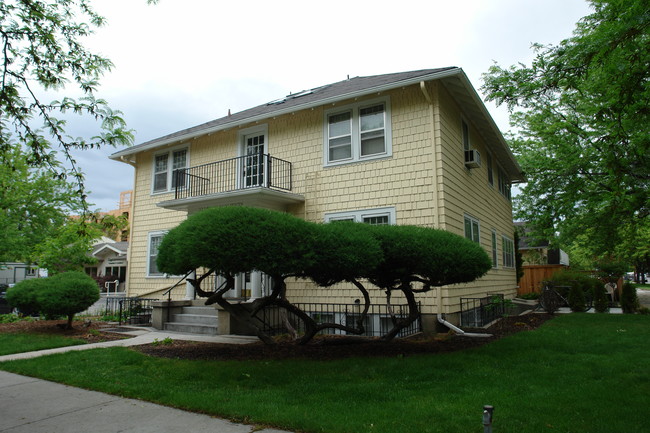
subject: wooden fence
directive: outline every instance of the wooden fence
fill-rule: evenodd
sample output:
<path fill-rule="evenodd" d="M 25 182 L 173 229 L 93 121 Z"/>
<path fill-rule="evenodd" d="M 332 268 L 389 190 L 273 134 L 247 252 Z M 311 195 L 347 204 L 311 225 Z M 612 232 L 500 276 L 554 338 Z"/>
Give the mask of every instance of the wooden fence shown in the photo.
<path fill-rule="evenodd" d="M 542 281 L 550 279 L 553 274 L 567 268 L 565 265 L 523 265 L 524 276 L 519 281 L 519 287 L 517 291 L 517 295 L 522 295 L 535 292 L 540 292 Z"/>
<path fill-rule="evenodd" d="M 541 289 L 542 282 L 550 279 L 552 275 L 570 267 L 563 265 L 523 265 L 524 276 L 519 281 L 519 287 L 516 292 L 518 296 L 534 292 L 539 293 Z M 623 278 L 619 278 L 617 282 L 616 299 L 620 299 L 620 295 L 622 291 L 622 287 L 624 282 Z M 580 271 L 588 274 L 593 273 L 596 271 Z"/>

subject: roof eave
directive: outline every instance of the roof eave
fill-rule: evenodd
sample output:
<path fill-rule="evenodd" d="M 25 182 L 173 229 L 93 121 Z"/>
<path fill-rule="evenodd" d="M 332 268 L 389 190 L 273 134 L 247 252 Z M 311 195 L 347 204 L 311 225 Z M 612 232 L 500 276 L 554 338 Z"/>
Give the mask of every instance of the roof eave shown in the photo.
<path fill-rule="evenodd" d="M 280 109 L 271 113 L 266 113 L 262 115 L 249 117 L 235 121 L 196 131 L 189 132 L 185 134 L 168 138 L 154 139 L 148 144 L 135 148 L 127 148 L 110 155 L 109 158 L 115 160 L 124 162 L 122 158 L 127 156 L 192 139 L 205 135 L 229 129 L 279 116 L 317 107 L 324 105 L 354 98 L 377 92 L 382 92 L 418 83 L 422 81 L 427 81 L 444 78 L 460 74 L 465 75 L 461 68 L 456 68 L 451 69 L 411 78 L 377 86 L 370 87 L 365 89 L 321 99 L 307 103 Z"/>
<path fill-rule="evenodd" d="M 483 116 L 489 124 L 489 126 L 493 131 L 500 145 L 501 145 L 507 156 L 508 162 L 518 175 L 514 176 L 512 170 L 509 174 L 511 175 L 511 183 L 522 183 L 526 181 L 525 177 L 521 168 L 499 128 L 489 112 L 464 71 L 460 70 L 459 76 L 466 90 L 474 101 L 475 105 L 479 108 Z"/>

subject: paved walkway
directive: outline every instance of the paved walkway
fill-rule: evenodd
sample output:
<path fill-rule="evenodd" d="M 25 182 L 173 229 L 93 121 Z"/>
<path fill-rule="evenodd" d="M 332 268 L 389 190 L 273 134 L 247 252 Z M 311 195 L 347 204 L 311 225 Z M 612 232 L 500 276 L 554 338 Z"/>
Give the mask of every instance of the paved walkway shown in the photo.
<path fill-rule="evenodd" d="M 127 327 L 123 326 L 119 328 L 122 334 L 134 336 L 133 338 L 81 345 L 64 347 L 23 353 L 0 356 L 0 362 L 11 360 L 32 358 L 45 355 L 57 353 L 61 353 L 78 350 L 85 350 L 97 348 L 114 347 L 125 347 L 149 344 L 155 341 L 162 341 L 168 338 L 179 340 L 197 341 L 221 343 L 240 344 L 244 344 L 257 341 L 257 337 L 227 335 L 213 336 L 206 336 L 190 334 L 185 334 L 139 327 Z"/>
<path fill-rule="evenodd" d="M 270 429 L 259 429 L 255 426 L 234 423 L 206 415 L 189 412 L 138 400 L 122 398 L 104 393 L 86 390 L 43 380 L 0 371 L 0 433 L 115 433 L 119 432 L 150 433 L 182 432 L 223 433 L 289 433 L 285 431 Z M 92 344 L 75 346 L 18 354 L 0 356 L 0 362 L 34 357 L 76 350 L 86 350 L 94 348 L 147 344 L 156 340 L 161 341 L 167 338 L 183 340 L 237 343 L 247 343 L 255 341 L 256 337 L 226 336 L 200 336 L 161 331 L 151 331 L 135 328 L 130 332 L 135 338 Z"/>
<path fill-rule="evenodd" d="M 637 289 L 637 296 L 639 300 L 640 306 L 650 308 L 650 290 L 641 289 Z"/>
<path fill-rule="evenodd" d="M 256 430 L 255 426 L 232 423 L 228 421 L 145 402 L 72 387 L 47 381 L 0 371 L 0 433 L 115 433 L 119 432 L 150 433 L 182 432 L 223 433 L 289 433 L 285 431 L 270 429 Z M 56 353 L 106 347 L 143 345 L 168 338 L 182 340 L 243 344 L 255 341 L 256 337 L 232 336 L 201 336 L 133 327 L 123 332 L 134 337 L 129 339 L 0 356 L 0 362 L 31 358 Z M 650 291 L 638 290 L 641 305 L 650 306 Z M 620 313 L 619 309 L 611 309 L 610 313 Z"/>

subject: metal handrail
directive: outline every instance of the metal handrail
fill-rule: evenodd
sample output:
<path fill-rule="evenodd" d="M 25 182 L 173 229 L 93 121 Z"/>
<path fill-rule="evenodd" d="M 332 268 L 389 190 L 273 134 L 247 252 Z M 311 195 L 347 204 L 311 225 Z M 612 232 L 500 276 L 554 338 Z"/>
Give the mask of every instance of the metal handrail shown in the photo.
<path fill-rule="evenodd" d="M 189 276 L 195 270 L 192 270 L 187 272 L 184 276 L 160 296 L 164 297 L 166 294 L 168 297 L 168 301 L 171 301 L 171 291 L 175 288 Z"/>
<path fill-rule="evenodd" d="M 257 154 L 241 156 L 181 169 L 175 170 L 175 199 L 180 199 L 247 189 L 257 187 L 288 191 L 292 191 L 292 166 L 290 162 L 273 157 L 269 154 L 261 153 Z"/>

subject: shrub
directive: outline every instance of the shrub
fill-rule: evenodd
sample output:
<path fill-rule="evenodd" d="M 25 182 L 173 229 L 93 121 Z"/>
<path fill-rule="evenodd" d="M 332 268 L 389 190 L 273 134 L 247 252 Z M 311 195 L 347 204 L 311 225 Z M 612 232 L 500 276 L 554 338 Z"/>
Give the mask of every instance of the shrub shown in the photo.
<path fill-rule="evenodd" d="M 600 313 L 604 313 L 608 311 L 609 307 L 609 298 L 607 293 L 603 284 L 600 284 L 594 287 L 594 307 L 596 312 Z"/>
<path fill-rule="evenodd" d="M 621 299 L 621 306 L 623 313 L 630 314 L 635 313 L 640 307 L 636 291 L 636 287 L 631 283 L 627 282 L 623 284 Z"/>
<path fill-rule="evenodd" d="M 28 315 L 34 315 L 39 313 L 40 309 L 37 300 L 37 294 L 42 291 L 46 290 L 47 286 L 47 279 L 41 278 L 34 279 L 23 280 L 7 290 L 6 295 L 7 302 L 13 307 L 18 309 L 21 314 Z"/>
<path fill-rule="evenodd" d="M 576 312 L 584 312 L 586 309 L 585 293 L 581 284 L 573 284 L 569 291 L 567 300 L 569 304 L 571 311 Z"/>
<path fill-rule="evenodd" d="M 602 286 L 602 282 L 588 274 L 574 271 L 562 271 L 555 274 L 551 277 L 551 281 L 558 292 L 568 300 L 570 296 L 570 289 L 573 287 L 578 287 L 582 290 L 584 299 L 593 299 L 594 295 L 594 289 L 599 286 Z"/>
<path fill-rule="evenodd" d="M 45 279 L 48 283 L 45 290 L 39 291 L 36 297 L 41 313 L 47 315 L 64 315 L 68 317 L 68 321 L 67 328 L 71 328 L 74 315 L 86 309 L 99 299 L 99 289 L 94 279 L 82 272 L 65 272 Z"/>

